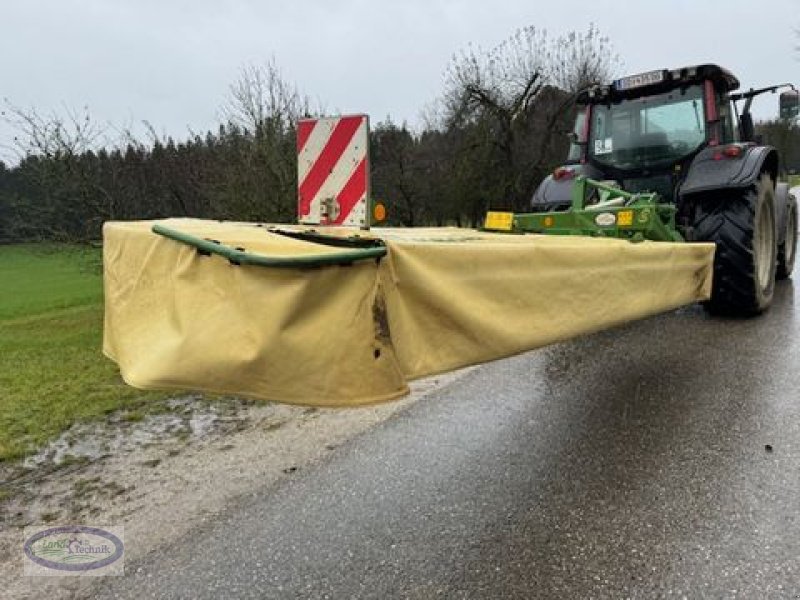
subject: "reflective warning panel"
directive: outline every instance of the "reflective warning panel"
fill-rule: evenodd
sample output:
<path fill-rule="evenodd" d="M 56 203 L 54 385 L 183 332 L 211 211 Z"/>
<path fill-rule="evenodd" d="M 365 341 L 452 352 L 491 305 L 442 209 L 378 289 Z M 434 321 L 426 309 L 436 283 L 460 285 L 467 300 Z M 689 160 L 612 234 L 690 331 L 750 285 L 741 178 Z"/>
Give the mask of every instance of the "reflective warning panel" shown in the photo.
<path fill-rule="evenodd" d="M 297 133 L 298 163 L 298 222 L 306 224 L 339 225 L 363 227 L 369 226 L 368 200 L 369 196 L 369 123 L 367 115 L 344 116 L 302 119 L 298 122 Z"/>

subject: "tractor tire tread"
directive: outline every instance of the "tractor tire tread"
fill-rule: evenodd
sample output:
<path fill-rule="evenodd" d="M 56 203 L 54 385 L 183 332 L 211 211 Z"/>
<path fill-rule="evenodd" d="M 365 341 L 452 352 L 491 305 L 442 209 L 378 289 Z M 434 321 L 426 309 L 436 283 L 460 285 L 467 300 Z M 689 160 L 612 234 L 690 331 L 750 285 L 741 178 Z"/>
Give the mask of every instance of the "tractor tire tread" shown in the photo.
<path fill-rule="evenodd" d="M 766 308 L 764 298 L 758 290 L 754 244 L 756 212 L 759 201 L 768 202 L 766 198 L 760 198 L 759 185 L 765 185 L 765 179 L 755 186 L 734 192 L 731 197 L 724 199 L 715 198 L 698 202 L 694 230 L 696 240 L 714 242 L 717 247 L 715 255 L 711 299 L 705 304 L 711 313 L 743 316 L 758 314 Z M 769 283 L 767 293 L 771 301 L 773 283 Z"/>

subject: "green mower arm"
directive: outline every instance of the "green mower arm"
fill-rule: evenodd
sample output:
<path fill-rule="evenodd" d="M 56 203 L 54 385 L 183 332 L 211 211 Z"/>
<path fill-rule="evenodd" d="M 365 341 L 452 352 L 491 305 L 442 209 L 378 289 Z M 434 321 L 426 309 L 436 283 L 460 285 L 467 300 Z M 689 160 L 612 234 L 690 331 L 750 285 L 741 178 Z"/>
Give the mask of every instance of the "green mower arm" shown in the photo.
<path fill-rule="evenodd" d="M 325 266 L 350 264 L 358 261 L 381 258 L 387 254 L 387 248 L 383 245 L 365 248 L 355 248 L 335 253 L 292 256 L 268 256 L 251 253 L 210 240 L 201 238 L 157 224 L 153 224 L 152 232 L 170 239 L 193 247 L 204 253 L 219 255 L 238 265 L 251 265 L 278 268 L 309 268 Z"/>

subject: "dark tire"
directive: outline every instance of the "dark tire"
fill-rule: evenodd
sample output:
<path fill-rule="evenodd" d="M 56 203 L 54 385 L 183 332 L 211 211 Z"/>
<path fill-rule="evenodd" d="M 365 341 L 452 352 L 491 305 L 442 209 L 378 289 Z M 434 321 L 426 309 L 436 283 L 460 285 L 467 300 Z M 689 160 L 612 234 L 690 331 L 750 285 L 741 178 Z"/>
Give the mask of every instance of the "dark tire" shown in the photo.
<path fill-rule="evenodd" d="M 710 312 L 721 314 L 748 316 L 761 313 L 769 307 L 773 297 L 777 257 L 777 249 L 775 232 L 774 187 L 770 177 L 763 175 L 754 186 L 741 190 L 730 190 L 730 196 L 702 199 L 696 206 L 694 233 L 696 241 L 710 241 L 716 244 L 712 290 L 711 298 L 706 305 Z"/>
<path fill-rule="evenodd" d="M 785 220 L 784 242 L 778 246 L 777 261 L 776 278 L 780 280 L 786 279 L 790 277 L 794 266 L 797 247 L 797 229 L 798 221 L 797 202 L 795 198 L 790 195 Z"/>

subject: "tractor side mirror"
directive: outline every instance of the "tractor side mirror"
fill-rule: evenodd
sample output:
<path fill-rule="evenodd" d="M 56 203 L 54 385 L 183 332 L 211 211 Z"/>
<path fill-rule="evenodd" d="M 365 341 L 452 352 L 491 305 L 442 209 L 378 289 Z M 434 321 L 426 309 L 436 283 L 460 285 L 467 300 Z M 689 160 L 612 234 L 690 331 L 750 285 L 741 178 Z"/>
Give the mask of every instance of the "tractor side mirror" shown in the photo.
<path fill-rule="evenodd" d="M 780 118 L 788 120 L 796 118 L 800 113 L 800 92 L 793 89 L 782 93 L 780 96 Z"/>

